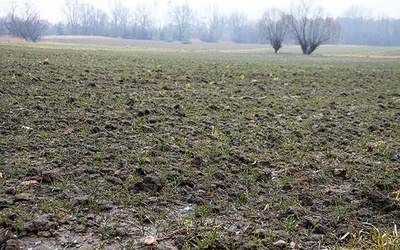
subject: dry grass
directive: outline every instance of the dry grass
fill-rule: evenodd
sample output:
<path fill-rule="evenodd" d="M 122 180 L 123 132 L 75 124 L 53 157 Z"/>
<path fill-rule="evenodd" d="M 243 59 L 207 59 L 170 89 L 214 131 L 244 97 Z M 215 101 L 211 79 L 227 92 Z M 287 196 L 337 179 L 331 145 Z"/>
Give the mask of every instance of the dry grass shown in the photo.
<path fill-rule="evenodd" d="M 29 43 L 25 41 L 25 40 L 17 38 L 10 36 L 0 36 L 0 43 L 4 43 L 21 44 L 26 44 Z"/>

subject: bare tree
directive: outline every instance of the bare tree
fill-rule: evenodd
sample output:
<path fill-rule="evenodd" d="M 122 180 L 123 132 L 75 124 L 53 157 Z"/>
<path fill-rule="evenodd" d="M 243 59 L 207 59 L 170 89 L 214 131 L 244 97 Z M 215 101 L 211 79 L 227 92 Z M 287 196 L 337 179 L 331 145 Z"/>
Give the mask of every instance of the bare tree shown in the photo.
<path fill-rule="evenodd" d="M 241 43 L 245 41 L 245 31 L 246 27 L 248 24 L 248 19 L 247 15 L 243 12 L 235 12 L 230 15 L 229 20 L 229 25 L 231 29 L 232 33 L 232 38 L 231 36 L 232 41 L 237 43 Z"/>
<path fill-rule="evenodd" d="M 226 21 L 226 20 L 225 16 L 221 14 L 218 7 L 214 5 L 215 6 L 210 6 L 206 12 L 208 13 L 202 19 L 200 25 L 201 28 L 200 37 L 201 40 L 207 42 L 216 42 L 222 37 L 224 28 Z"/>
<path fill-rule="evenodd" d="M 140 39 L 150 39 L 152 34 L 153 21 L 151 9 L 144 5 L 138 5 L 135 11 L 134 16 L 135 17 L 134 22 L 136 29 L 136 31 L 135 38 Z"/>
<path fill-rule="evenodd" d="M 82 3 L 81 6 L 81 23 L 82 29 L 81 34 L 84 35 L 93 35 L 93 29 L 96 24 L 95 8 L 91 5 L 87 3 Z"/>
<path fill-rule="evenodd" d="M 301 0 L 298 5 L 294 5 L 291 10 L 289 21 L 289 27 L 294 38 L 299 44 L 302 50 L 303 54 L 310 54 L 314 52 L 316 48 L 320 46 L 320 45 L 329 41 L 336 37 L 340 32 L 340 27 L 338 23 L 333 19 L 329 17 L 325 17 L 321 9 L 313 10 L 312 5 L 312 0 Z"/>
<path fill-rule="evenodd" d="M 188 1 L 183 2 L 185 3 L 179 5 L 175 5 L 175 6 L 172 11 L 172 17 L 178 30 L 179 39 L 184 43 L 190 43 L 190 28 L 191 22 L 194 16 L 194 12 L 190 6 L 189 7 Z"/>
<path fill-rule="evenodd" d="M 14 2 L 11 6 L 11 9 L 7 15 L 6 19 L 4 24 L 6 28 L 11 35 L 25 39 L 27 41 L 37 42 L 47 29 L 48 23 L 45 21 L 40 19 L 40 15 L 34 6 L 27 2 L 20 8 Z"/>
<path fill-rule="evenodd" d="M 259 24 L 260 26 L 260 32 L 262 37 L 269 41 L 276 54 L 281 49 L 284 40 L 287 34 L 288 28 L 288 15 L 282 11 L 274 8 L 264 12 Z"/>
<path fill-rule="evenodd" d="M 78 33 L 79 27 L 81 23 L 82 19 L 81 6 L 80 2 L 77 0 L 65 0 L 65 5 L 63 9 L 63 12 L 66 17 L 67 23 L 67 27 L 72 35 L 77 35 Z"/>
<path fill-rule="evenodd" d="M 5 23 L 6 21 L 5 17 L 0 17 L 0 33 L 1 35 L 6 34 L 7 29 L 6 28 Z"/>
<path fill-rule="evenodd" d="M 114 37 L 118 37 L 125 38 L 128 24 L 129 24 L 129 19 L 130 11 L 128 7 L 123 4 L 120 0 L 115 0 L 111 9 L 111 18 L 113 35 Z"/>
<path fill-rule="evenodd" d="M 95 36 L 104 35 L 108 35 L 107 33 L 109 29 L 108 30 L 109 26 L 108 24 L 109 22 L 109 17 L 106 12 L 105 13 L 102 9 L 96 8 L 98 9 L 95 9 L 91 16 L 94 19 L 92 25 L 92 32 L 91 30 L 92 35 L 97 35 Z"/>
<path fill-rule="evenodd" d="M 310 21 L 308 32 L 305 34 L 308 38 L 307 45 L 307 50 L 305 54 L 310 54 L 314 52 L 316 48 L 338 36 L 340 32 L 340 27 L 338 23 L 332 18 L 328 17 L 316 17 Z"/>

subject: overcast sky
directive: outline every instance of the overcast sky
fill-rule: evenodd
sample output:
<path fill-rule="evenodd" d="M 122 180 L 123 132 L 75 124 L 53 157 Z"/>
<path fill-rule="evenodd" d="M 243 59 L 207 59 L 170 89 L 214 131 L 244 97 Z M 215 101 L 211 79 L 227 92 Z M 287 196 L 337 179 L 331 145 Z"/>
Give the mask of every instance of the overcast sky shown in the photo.
<path fill-rule="evenodd" d="M 361 7 L 373 17 L 387 17 L 400 18 L 400 0 L 313 0 L 314 6 L 320 6 L 333 17 L 343 16 L 344 11 L 348 9 L 352 6 L 357 6 Z M 227 14 L 237 10 L 246 12 L 249 16 L 260 17 L 263 11 L 268 8 L 275 7 L 282 9 L 288 9 L 292 2 L 297 2 L 297 0 L 222 0 L 188 0 L 189 4 L 198 12 L 204 11 L 207 6 L 217 5 L 221 11 Z M 54 23 L 64 20 L 62 9 L 65 4 L 65 0 L 0 0 L 0 13 L 2 17 L 5 14 L 10 2 L 21 4 L 29 2 L 36 6 L 40 13 L 42 18 Z M 167 8 L 169 0 L 79 0 L 82 2 L 87 2 L 106 11 L 114 1 L 120 1 L 128 7 L 133 9 L 138 4 L 144 4 L 154 8 L 156 1 L 157 3 L 158 13 Z M 170 0 L 173 4 L 185 2 L 183 0 Z"/>

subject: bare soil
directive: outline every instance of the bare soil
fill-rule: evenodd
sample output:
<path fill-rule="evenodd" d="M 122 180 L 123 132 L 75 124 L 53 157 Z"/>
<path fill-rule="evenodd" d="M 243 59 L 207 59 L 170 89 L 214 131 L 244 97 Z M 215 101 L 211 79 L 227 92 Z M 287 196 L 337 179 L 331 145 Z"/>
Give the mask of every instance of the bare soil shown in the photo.
<path fill-rule="evenodd" d="M 373 237 L 373 232 L 392 232 L 400 223 L 400 159 L 400 64 L 398 60 L 385 59 L 261 54 L 250 51 L 224 52 L 208 50 L 146 51 L 131 48 L 89 47 L 68 47 L 48 45 L 20 45 L 0 44 L 0 225 L 0 249 L 279 249 L 374 248 L 379 245 Z"/>

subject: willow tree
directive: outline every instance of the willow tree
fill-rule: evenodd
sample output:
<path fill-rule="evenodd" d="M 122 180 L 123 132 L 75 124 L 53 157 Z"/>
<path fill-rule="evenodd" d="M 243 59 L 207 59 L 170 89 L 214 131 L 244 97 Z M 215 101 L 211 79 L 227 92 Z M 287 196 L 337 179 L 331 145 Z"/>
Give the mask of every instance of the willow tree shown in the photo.
<path fill-rule="evenodd" d="M 271 43 L 271 45 L 276 54 L 281 49 L 284 40 L 288 32 L 288 21 L 289 19 L 287 14 L 280 10 L 274 8 L 269 10 L 265 11 L 262 17 L 259 22 L 261 36 Z"/>
<path fill-rule="evenodd" d="M 299 44 L 302 50 L 303 54 L 312 54 L 319 46 L 332 40 L 338 36 L 340 32 L 340 25 L 332 18 L 325 15 L 322 9 L 314 9 L 312 5 L 312 0 L 301 0 L 298 5 L 293 5 L 289 17 L 288 22 L 291 33 L 293 37 Z"/>

